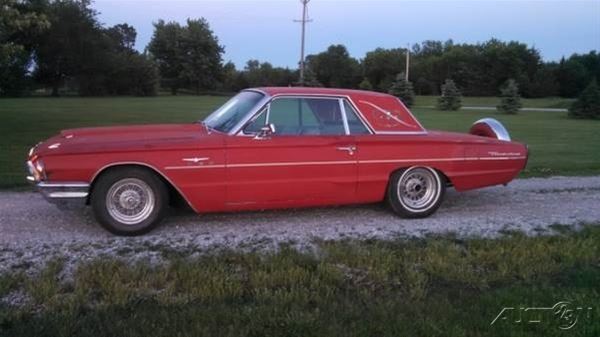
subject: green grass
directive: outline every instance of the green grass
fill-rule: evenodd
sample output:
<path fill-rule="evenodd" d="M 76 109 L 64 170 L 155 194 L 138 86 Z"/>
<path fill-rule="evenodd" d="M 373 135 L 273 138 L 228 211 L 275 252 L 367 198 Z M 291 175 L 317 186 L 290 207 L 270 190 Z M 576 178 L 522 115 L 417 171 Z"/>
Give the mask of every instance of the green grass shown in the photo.
<path fill-rule="evenodd" d="M 459 239 L 451 236 L 408 240 L 354 242 L 320 242 L 320 254 L 308 254 L 284 247 L 277 253 L 251 253 L 229 252 L 193 258 L 171 257 L 166 264 L 152 266 L 139 262 L 132 265 L 116 260 L 99 259 L 79 265 L 70 281 L 60 281 L 62 262 L 54 261 L 37 276 L 30 276 L 18 285 L 10 281 L 12 291 L 19 290 L 32 297 L 30 304 L 17 308 L 0 304 L 0 336 L 26 336 L 318 336 L 598 336 L 600 332 L 600 226 L 589 226 L 580 232 L 565 232 L 556 236 L 528 237 L 514 232 L 500 239 Z M 508 320 L 489 325 L 504 307 L 550 307 L 560 301 L 570 301 L 573 309 L 579 306 L 593 309 L 580 312 L 577 324 L 567 332 L 559 329 L 561 321 L 550 312 L 544 312 L 541 323 L 518 323 Z"/>
<path fill-rule="evenodd" d="M 122 124 L 168 123 L 190 122 L 200 119 L 223 103 L 228 97 L 206 96 L 161 96 L 152 98 L 115 97 L 111 98 L 80 98 L 76 97 L 58 98 L 0 99 L 0 187 L 11 187 L 24 185 L 24 164 L 29 148 L 38 142 L 58 133 L 62 129 L 82 127 Z"/>
<path fill-rule="evenodd" d="M 546 98 L 539 98 L 533 99 L 523 98 L 521 99 L 523 107 L 532 108 L 569 108 L 573 101 L 573 99 L 568 99 L 557 97 L 550 97 Z M 465 106 L 488 107 L 495 107 L 499 104 L 500 100 L 498 97 L 462 97 L 462 105 Z M 438 97 L 436 96 L 417 96 L 415 102 L 415 107 L 430 107 L 436 105 Z"/>
<path fill-rule="evenodd" d="M 47 138 L 66 128 L 120 124 L 190 122 L 202 118 L 225 101 L 227 97 L 205 96 L 161 96 L 153 98 L 134 98 L 128 97 L 106 98 L 46 98 L 0 99 L 0 188 L 24 186 L 24 163 L 28 149 L 39 141 Z M 466 132 L 475 119 L 491 115 L 505 123 L 514 139 L 527 143 L 533 151 L 525 177 L 555 174 L 600 174 L 600 151 L 596 148 L 600 141 L 600 121 L 569 120 L 564 112 L 524 112 L 515 116 L 500 115 L 493 111 L 473 111 L 443 112 L 432 109 L 415 107 L 414 111 L 427 128 Z M 526 106 L 547 107 L 563 106 L 567 100 L 551 98 L 525 101 Z M 496 98 L 476 98 L 465 98 L 465 103 L 493 106 Z M 433 104 L 435 97 L 418 97 L 417 104 L 422 105 Z"/>
<path fill-rule="evenodd" d="M 567 118 L 566 113 L 558 112 L 532 111 L 524 112 L 514 115 L 506 115 L 491 111 L 461 111 L 451 112 L 420 108 L 414 108 L 413 111 L 425 128 L 462 132 L 467 132 L 473 122 L 484 117 L 492 117 L 497 119 L 505 125 L 513 140 L 529 145 L 530 155 L 528 165 L 522 176 L 528 177 L 532 176 L 600 174 L 600 152 L 598 147 L 600 143 L 600 121 L 592 120 L 576 120 Z"/>

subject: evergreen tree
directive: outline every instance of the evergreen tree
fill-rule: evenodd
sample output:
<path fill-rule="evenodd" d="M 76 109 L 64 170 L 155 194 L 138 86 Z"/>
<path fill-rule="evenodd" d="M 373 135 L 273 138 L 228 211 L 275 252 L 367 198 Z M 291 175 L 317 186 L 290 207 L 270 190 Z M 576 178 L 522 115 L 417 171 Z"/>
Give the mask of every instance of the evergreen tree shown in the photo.
<path fill-rule="evenodd" d="M 399 73 L 389 89 L 389 93 L 397 97 L 409 108 L 414 103 L 415 95 L 412 82 L 405 79 L 405 73 Z"/>
<path fill-rule="evenodd" d="M 508 79 L 503 87 L 500 94 L 501 101 L 497 108 L 498 111 L 508 114 L 516 114 L 522 106 L 520 99 L 519 90 L 518 86 L 514 79 Z"/>
<path fill-rule="evenodd" d="M 597 83 L 596 79 L 593 79 L 583 91 L 579 97 L 572 105 L 569 110 L 569 116 L 575 118 L 600 119 L 600 89 Z"/>
<path fill-rule="evenodd" d="M 461 105 L 461 94 L 455 84 L 453 80 L 447 78 L 444 83 L 441 87 L 441 95 L 438 99 L 437 105 L 439 110 L 456 110 L 460 109 Z"/>
<path fill-rule="evenodd" d="M 373 90 L 373 87 L 370 81 L 366 78 L 365 77 L 362 81 L 361 83 L 360 81 L 359 88 L 362 90 Z"/>

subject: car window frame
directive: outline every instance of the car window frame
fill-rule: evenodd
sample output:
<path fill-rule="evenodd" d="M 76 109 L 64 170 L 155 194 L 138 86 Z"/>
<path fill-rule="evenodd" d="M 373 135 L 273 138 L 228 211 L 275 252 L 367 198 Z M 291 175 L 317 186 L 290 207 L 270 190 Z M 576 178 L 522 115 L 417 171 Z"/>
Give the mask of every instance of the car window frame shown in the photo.
<path fill-rule="evenodd" d="M 356 112 L 356 116 L 371 136 L 374 132 L 365 121 L 360 111 L 349 97 L 345 96 L 330 95 L 296 95 L 283 94 L 270 97 L 268 101 L 253 113 L 251 117 L 247 119 L 245 123 L 233 134 L 240 136 L 252 137 L 257 135 L 257 132 L 246 133 L 245 130 L 249 125 L 259 118 L 262 113 L 267 113 L 265 120 L 268 125 L 271 103 L 276 100 L 284 98 L 291 99 L 329 99 L 338 100 L 338 102 L 342 116 L 344 130 L 344 134 L 338 135 L 279 135 L 280 137 L 291 136 L 315 137 L 316 136 L 333 136 L 337 137 L 344 136 L 352 136 L 349 126 L 347 117 L 347 113 L 344 102 L 347 102 Z M 273 136 L 278 136 L 276 132 Z M 355 134 L 359 136 L 363 134 Z"/>

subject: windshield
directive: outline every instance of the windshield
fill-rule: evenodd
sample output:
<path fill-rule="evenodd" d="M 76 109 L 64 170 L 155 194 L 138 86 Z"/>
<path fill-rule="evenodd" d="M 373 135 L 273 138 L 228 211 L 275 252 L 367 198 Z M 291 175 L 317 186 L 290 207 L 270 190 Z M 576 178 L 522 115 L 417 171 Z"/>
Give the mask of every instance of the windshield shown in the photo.
<path fill-rule="evenodd" d="M 251 111 L 264 96 L 263 94 L 252 91 L 243 91 L 232 98 L 222 106 L 207 117 L 204 122 L 207 126 L 221 132 L 228 133 Z"/>

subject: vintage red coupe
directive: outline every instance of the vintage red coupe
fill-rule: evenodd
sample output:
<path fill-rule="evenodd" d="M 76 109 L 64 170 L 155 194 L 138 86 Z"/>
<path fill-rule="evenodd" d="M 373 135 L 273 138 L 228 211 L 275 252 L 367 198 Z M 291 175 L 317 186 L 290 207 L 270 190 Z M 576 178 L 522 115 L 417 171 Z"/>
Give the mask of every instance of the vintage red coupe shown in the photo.
<path fill-rule="evenodd" d="M 473 125 L 469 134 L 425 130 L 397 97 L 374 92 L 333 89 L 288 87 L 245 89 L 201 122 L 187 124 L 126 126 L 65 130 L 31 149 L 27 163 L 29 173 L 28 177 L 49 201 L 60 204 L 70 201 L 91 205 L 97 221 L 114 234 L 133 235 L 149 232 L 165 216 L 170 204 L 182 199 L 197 213 L 380 202 L 385 200 L 394 212 L 404 218 L 422 218 L 434 213 L 441 203 L 447 185 L 461 191 L 510 182 L 526 166 L 528 151 L 525 145 L 511 141 L 504 127 L 494 119 L 483 119 Z"/>

